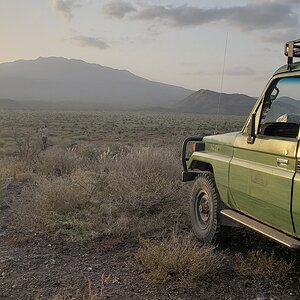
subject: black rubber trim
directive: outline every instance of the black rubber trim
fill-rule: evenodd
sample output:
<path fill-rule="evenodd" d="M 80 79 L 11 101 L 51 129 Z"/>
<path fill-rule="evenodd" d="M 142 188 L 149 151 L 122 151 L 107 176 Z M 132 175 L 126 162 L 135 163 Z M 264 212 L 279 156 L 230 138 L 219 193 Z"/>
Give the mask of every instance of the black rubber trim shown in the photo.
<path fill-rule="evenodd" d="M 186 157 L 187 145 L 188 143 L 193 141 L 197 142 L 201 142 L 203 139 L 203 137 L 189 137 L 185 139 L 182 145 L 182 154 L 181 159 L 183 167 L 183 171 L 186 172 L 188 172 L 187 165 L 187 161 L 188 159 Z"/>

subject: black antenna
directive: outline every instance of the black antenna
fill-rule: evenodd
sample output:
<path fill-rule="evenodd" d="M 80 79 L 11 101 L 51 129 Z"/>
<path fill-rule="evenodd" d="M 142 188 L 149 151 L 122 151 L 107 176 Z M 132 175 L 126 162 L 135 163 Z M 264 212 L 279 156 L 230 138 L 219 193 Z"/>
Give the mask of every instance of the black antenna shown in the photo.
<path fill-rule="evenodd" d="M 218 102 L 218 106 L 216 120 L 215 130 L 214 134 L 218 133 L 217 132 L 217 130 L 219 118 L 220 109 L 221 97 L 223 90 L 223 83 L 224 79 L 225 65 L 227 52 L 228 38 L 228 31 L 226 35 L 225 49 L 224 54 L 223 65 L 221 79 L 220 89 Z"/>

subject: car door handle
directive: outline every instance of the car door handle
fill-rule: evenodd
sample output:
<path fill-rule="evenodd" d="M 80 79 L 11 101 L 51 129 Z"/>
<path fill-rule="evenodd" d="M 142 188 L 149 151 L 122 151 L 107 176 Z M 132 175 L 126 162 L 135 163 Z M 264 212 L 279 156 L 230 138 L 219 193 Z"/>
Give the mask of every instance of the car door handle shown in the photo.
<path fill-rule="evenodd" d="M 277 159 L 277 165 L 282 166 L 287 166 L 289 162 L 289 160 L 288 159 L 278 158 Z"/>

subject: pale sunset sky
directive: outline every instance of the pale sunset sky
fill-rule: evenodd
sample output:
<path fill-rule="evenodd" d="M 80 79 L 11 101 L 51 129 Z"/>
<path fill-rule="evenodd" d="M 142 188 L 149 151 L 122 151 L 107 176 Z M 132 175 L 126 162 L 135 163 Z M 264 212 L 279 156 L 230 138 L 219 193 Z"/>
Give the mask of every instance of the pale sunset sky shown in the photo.
<path fill-rule="evenodd" d="M 54 56 L 79 59 L 118 69 L 125 69 L 139 76 L 152 80 L 181 86 L 196 90 L 203 88 L 219 91 L 227 36 L 227 52 L 225 64 L 223 91 L 244 93 L 254 97 L 258 95 L 276 68 L 286 63 L 286 59 L 283 54 L 283 46 L 286 41 L 300 38 L 300 0 L 229 0 L 225 1 L 207 0 L 126 0 L 122 1 L 102 0 L 0 0 L 0 36 L 1 40 L 0 63 L 23 59 Z"/>

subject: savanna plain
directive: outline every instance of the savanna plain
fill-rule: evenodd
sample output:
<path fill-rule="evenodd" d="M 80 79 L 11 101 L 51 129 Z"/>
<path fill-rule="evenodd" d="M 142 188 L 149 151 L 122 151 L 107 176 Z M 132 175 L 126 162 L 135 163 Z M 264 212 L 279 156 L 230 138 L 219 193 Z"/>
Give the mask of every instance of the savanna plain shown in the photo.
<path fill-rule="evenodd" d="M 232 116 L 220 117 L 175 113 L 139 111 L 25 111 L 0 111 L 0 299 L 37 299 L 46 300 L 79 299 L 87 300 L 110 299 L 299 299 L 300 258 L 298 254 L 243 228 L 230 228 L 216 245 L 202 245 L 192 236 L 189 218 L 189 201 L 191 184 L 181 182 L 180 150 L 183 137 L 237 131 L 242 128 L 245 118 Z M 49 130 L 48 148 L 42 152 L 38 128 L 46 124 Z"/>

